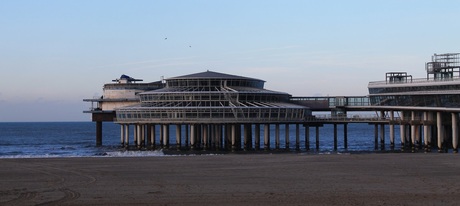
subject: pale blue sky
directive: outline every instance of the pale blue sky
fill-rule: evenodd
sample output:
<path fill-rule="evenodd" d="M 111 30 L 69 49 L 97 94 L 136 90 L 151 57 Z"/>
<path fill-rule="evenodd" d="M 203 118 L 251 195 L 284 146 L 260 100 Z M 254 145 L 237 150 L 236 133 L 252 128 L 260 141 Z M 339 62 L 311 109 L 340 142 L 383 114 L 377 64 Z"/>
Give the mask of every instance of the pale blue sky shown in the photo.
<path fill-rule="evenodd" d="M 460 1 L 435 0 L 431 1 L 410 0 L 354 1 L 271 1 L 265 0 L 255 1 L 220 0 L 198 1 L 166 1 L 62 0 L 50 1 L 0 0 L 0 67 L 3 78 L 0 82 L 0 121 L 90 121 L 90 115 L 81 113 L 91 105 L 81 99 L 102 95 L 102 86 L 123 74 L 142 79 L 146 82 L 159 80 L 161 76 L 168 78 L 207 70 L 251 77 L 266 80 L 266 89 L 287 92 L 296 96 L 331 95 L 368 95 L 367 86 L 369 81 L 382 80 L 386 71 L 406 71 L 416 77 L 425 77 L 424 63 L 430 60 L 432 53 L 460 52 Z"/>

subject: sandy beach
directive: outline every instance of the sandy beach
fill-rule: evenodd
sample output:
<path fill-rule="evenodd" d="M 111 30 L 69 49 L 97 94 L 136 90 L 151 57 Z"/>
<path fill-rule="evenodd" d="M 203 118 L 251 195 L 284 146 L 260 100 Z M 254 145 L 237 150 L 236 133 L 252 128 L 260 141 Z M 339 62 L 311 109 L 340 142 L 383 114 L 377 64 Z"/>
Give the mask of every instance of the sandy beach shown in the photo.
<path fill-rule="evenodd" d="M 349 154 L 335 155 L 275 154 L 174 156 L 152 157 L 127 157 L 121 158 L 109 157 L 21 159 L 0 159 L 0 205 L 181 205 L 457 205 L 460 201 L 460 157 L 456 154 L 445 154 L 402 153 L 398 154 Z"/>

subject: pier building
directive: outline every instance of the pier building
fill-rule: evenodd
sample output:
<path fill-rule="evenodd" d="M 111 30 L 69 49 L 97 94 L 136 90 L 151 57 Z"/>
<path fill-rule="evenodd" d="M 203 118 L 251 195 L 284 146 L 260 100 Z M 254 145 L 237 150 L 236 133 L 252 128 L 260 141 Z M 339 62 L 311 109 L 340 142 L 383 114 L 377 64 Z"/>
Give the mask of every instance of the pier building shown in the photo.
<path fill-rule="evenodd" d="M 91 106 L 89 110 L 83 113 L 92 113 L 92 121 L 96 122 L 96 144 L 101 146 L 102 142 L 102 122 L 107 121 L 112 122 L 115 117 L 115 109 L 121 107 L 137 104 L 139 100 L 137 95 L 142 92 L 163 88 L 164 84 L 160 81 L 148 83 L 139 83 L 143 79 L 136 79 L 124 74 L 118 78 L 111 81 L 115 83 L 104 84 L 103 89 L 103 96 L 97 97 L 90 99 L 85 99 L 82 101 L 91 102 Z"/>
<path fill-rule="evenodd" d="M 166 79 L 164 88 L 145 92 L 139 94 L 140 104 L 116 108 L 116 122 L 122 126 L 122 145 L 129 145 L 129 126 L 134 125 L 134 138 L 136 146 L 140 148 L 146 146 L 155 147 L 156 125 L 159 125 L 160 131 L 159 144 L 163 147 L 169 148 L 169 127 L 174 125 L 176 133 L 176 147 L 181 148 L 181 138 L 186 138 L 191 148 L 224 148 L 236 150 L 241 148 L 241 136 L 242 130 L 244 135 L 244 149 L 252 148 L 253 137 L 256 150 L 260 147 L 260 127 L 264 127 L 264 148 L 270 148 L 270 137 L 269 130 L 273 124 L 276 128 L 276 134 L 275 147 L 279 148 L 279 128 L 281 124 L 288 129 L 292 123 L 297 129 L 296 137 L 299 135 L 299 126 L 310 112 L 307 107 L 291 103 L 289 94 L 264 89 L 264 81 L 258 79 L 208 71 Z M 285 137 L 289 140 L 289 133 Z M 254 136 L 252 133 L 255 126 Z M 181 134 L 183 130 L 185 135 Z"/>
<path fill-rule="evenodd" d="M 293 97 L 287 93 L 272 91 L 264 89 L 264 81 L 257 79 L 209 71 L 171 78 L 158 82 L 141 86 L 139 90 L 127 92 L 132 96 L 127 95 L 120 91 L 116 97 L 110 96 L 108 90 L 106 97 L 84 100 L 98 104 L 96 108 L 92 107 L 93 121 L 99 121 L 105 112 L 111 114 L 103 121 L 114 121 L 121 125 L 120 139 L 123 146 L 128 147 L 131 133 L 134 146 L 141 148 L 170 148 L 170 129 L 175 131 L 175 146 L 179 149 L 183 148 L 204 149 L 259 149 L 262 142 L 260 137 L 263 133 L 263 148 L 272 149 L 270 128 L 275 128 L 274 148 L 280 148 L 280 126 L 285 128 L 285 145 L 289 150 L 290 126 L 295 126 L 295 148 L 300 149 L 300 125 L 305 128 L 305 149 L 310 150 L 310 127 L 316 128 L 316 149 L 319 149 L 319 128 L 326 124 L 334 124 L 334 150 L 337 150 L 337 126 L 343 124 L 344 148 L 347 149 L 347 124 L 352 123 L 367 123 L 375 126 L 375 150 L 380 145 L 383 150 L 385 143 L 385 127 L 389 128 L 390 148 L 395 147 L 395 126 L 399 125 L 401 149 L 410 148 L 414 151 L 423 147 L 428 151 L 435 146 L 440 152 L 452 148 L 454 152 L 458 151 L 460 100 L 460 53 L 434 54 L 432 60 L 424 65 L 428 76 L 424 78 L 414 78 L 406 72 L 389 72 L 385 74 L 385 80 L 368 82 L 369 95 L 362 96 Z M 134 84 L 133 80 L 114 84 L 127 91 L 127 85 Z M 376 113 L 372 117 L 353 114 L 353 112 L 372 112 Z M 122 105 L 114 102 L 125 101 Z"/>
<path fill-rule="evenodd" d="M 436 142 L 439 151 L 452 147 L 455 153 L 458 151 L 458 119 L 460 111 L 460 53 L 447 53 L 445 54 L 433 54 L 431 62 L 426 63 L 426 70 L 427 74 L 426 78 L 415 79 L 410 75 L 405 72 L 388 72 L 384 81 L 370 82 L 368 86 L 370 103 L 372 108 L 376 110 L 389 112 L 391 116 L 390 129 L 393 124 L 398 123 L 400 124 L 401 145 L 410 144 L 413 148 L 423 143 L 426 149 L 431 148 L 431 142 Z M 394 111 L 399 111 L 399 118 L 396 122 L 394 118 Z M 420 138 L 423 133 L 423 140 Z"/>

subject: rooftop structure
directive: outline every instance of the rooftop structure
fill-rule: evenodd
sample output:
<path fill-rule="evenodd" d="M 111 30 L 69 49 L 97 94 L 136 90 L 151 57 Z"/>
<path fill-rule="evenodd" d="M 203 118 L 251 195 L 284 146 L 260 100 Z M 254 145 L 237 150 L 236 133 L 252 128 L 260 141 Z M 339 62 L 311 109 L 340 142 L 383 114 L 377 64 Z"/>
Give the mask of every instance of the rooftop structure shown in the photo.
<path fill-rule="evenodd" d="M 459 71 L 460 65 L 460 53 L 448 53 L 444 54 L 434 54 L 432 57 L 432 61 L 427 63 L 426 62 L 427 79 L 429 79 L 431 75 L 433 79 L 446 79 L 459 78 L 460 70 Z"/>
<path fill-rule="evenodd" d="M 139 81 L 144 81 L 141 79 L 136 79 L 124 74 L 120 78 L 111 81 L 115 83 L 104 84 L 103 91 L 103 96 L 90 99 L 84 99 L 84 101 L 95 103 L 97 103 L 97 105 L 92 104 L 90 111 L 86 111 L 87 113 L 104 112 L 113 112 L 117 108 L 137 104 L 139 101 L 137 94 L 147 91 L 163 88 L 164 86 L 160 81 L 156 82 L 146 83 L 135 83 Z"/>
<path fill-rule="evenodd" d="M 123 84 L 130 83 L 135 83 L 137 81 L 144 81 L 141 79 L 136 79 L 124 74 L 118 79 L 112 80 L 112 82 L 125 83 Z"/>

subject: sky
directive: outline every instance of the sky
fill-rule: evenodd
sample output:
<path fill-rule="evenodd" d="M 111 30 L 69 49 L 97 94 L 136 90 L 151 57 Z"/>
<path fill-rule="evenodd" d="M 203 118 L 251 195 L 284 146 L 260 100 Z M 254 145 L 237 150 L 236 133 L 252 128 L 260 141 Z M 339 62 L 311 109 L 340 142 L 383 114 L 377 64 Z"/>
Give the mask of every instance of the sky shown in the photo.
<path fill-rule="evenodd" d="M 125 74 L 148 82 L 210 70 L 218 72 L 266 80 L 265 89 L 290 93 L 294 96 L 337 96 L 368 95 L 367 84 L 371 81 L 384 80 L 385 72 L 404 71 L 421 78 L 425 77 L 425 63 L 431 60 L 433 53 L 460 53 L 460 11 L 460 1 L 452 0 L 373 0 L 323 0 L 319 1 L 271 0 L 138 0 L 127 1 L 106 0 L 0 0 L 0 68 L 2 79 L 0 83 L 0 122 L 71 121 L 90 121 L 90 114 L 84 114 L 82 110 L 88 110 L 91 104 L 81 99 L 101 96 L 103 85 Z"/>

